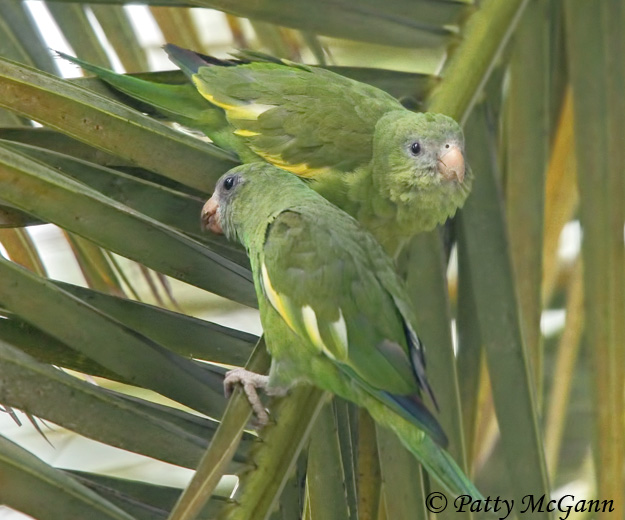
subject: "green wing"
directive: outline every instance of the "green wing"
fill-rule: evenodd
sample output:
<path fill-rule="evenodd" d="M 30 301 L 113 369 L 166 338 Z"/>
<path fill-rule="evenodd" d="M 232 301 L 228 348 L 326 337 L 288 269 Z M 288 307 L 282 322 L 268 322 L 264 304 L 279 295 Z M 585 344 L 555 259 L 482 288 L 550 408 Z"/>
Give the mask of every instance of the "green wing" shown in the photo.
<path fill-rule="evenodd" d="M 417 394 L 420 388 L 431 395 L 425 376 L 421 347 L 403 307 L 397 303 L 403 295 L 391 261 L 384 253 L 379 244 L 352 219 L 329 204 L 288 210 L 280 213 L 268 228 L 260 268 L 261 285 L 266 297 L 293 331 L 306 339 L 327 356 L 373 389 L 397 395 Z M 324 219 L 330 219 L 333 224 L 320 226 Z"/>
<path fill-rule="evenodd" d="M 243 138 L 251 149 L 268 162 L 304 177 L 315 177 L 328 171 L 350 171 L 369 162 L 372 154 L 372 142 L 375 125 L 381 116 L 390 110 L 401 110 L 402 106 L 396 99 L 381 90 L 320 68 L 294 64 L 283 64 L 263 62 L 254 62 L 249 64 L 221 66 L 217 65 L 199 67 L 191 77 L 199 92 L 207 99 L 224 110 L 235 134 Z"/>

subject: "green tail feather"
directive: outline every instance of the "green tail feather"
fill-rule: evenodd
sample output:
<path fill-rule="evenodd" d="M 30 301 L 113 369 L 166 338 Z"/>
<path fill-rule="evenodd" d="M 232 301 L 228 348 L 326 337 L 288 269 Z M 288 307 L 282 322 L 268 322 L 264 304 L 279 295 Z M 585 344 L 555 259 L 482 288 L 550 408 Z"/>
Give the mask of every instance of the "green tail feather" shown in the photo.
<path fill-rule="evenodd" d="M 482 495 L 449 454 L 442 448 L 437 445 L 428 437 L 424 435 L 422 441 L 413 446 L 400 436 L 402 442 L 418 459 L 431 475 L 433 475 L 445 489 L 454 496 L 465 495 L 470 495 L 473 500 L 484 500 Z"/>
<path fill-rule="evenodd" d="M 96 66 L 74 57 L 58 52 L 59 56 L 83 68 L 125 95 L 140 102 L 135 108 L 153 115 L 160 114 L 181 124 L 201 131 L 212 139 L 215 144 L 223 149 L 236 152 L 240 157 L 246 157 L 245 152 L 250 153 L 238 137 L 233 135 L 222 109 L 216 107 L 203 98 L 192 83 L 172 84 L 145 80 L 125 74 L 119 74 L 107 69 Z M 254 153 L 250 159 L 258 160 Z"/>
<path fill-rule="evenodd" d="M 408 421 L 385 406 L 381 402 L 369 395 L 364 400 L 364 404 L 373 417 L 378 423 L 391 429 L 397 435 L 404 446 L 415 456 L 428 472 L 432 476 L 441 484 L 446 491 L 455 496 L 469 495 L 475 500 L 484 500 L 481 494 L 445 449 L 435 443 L 431 437 Z"/>
<path fill-rule="evenodd" d="M 343 397 L 349 399 L 366 408 L 377 423 L 391 429 L 399 438 L 402 443 L 419 461 L 434 478 L 453 496 L 469 495 L 475 500 L 483 500 L 482 495 L 443 447 L 436 443 L 432 436 L 442 431 L 435 418 L 428 413 L 424 415 L 425 407 L 421 406 L 415 407 L 411 406 L 403 407 L 407 403 L 400 399 L 395 398 L 390 394 L 376 390 L 362 380 L 350 369 L 343 366 L 341 370 L 348 375 L 352 383 L 356 383 Z"/>
<path fill-rule="evenodd" d="M 160 113 L 184 125 L 196 127 L 209 123 L 211 118 L 217 117 L 206 113 L 209 111 L 221 115 L 216 124 L 224 125 L 224 120 L 220 110 L 216 109 L 210 110 L 212 106 L 198 93 L 196 88 L 191 83 L 171 84 L 145 80 L 126 74 L 120 74 L 57 51 L 58 56 L 79 66 L 97 77 L 125 95 L 151 107 Z M 142 106 L 141 109 L 153 113 Z"/>

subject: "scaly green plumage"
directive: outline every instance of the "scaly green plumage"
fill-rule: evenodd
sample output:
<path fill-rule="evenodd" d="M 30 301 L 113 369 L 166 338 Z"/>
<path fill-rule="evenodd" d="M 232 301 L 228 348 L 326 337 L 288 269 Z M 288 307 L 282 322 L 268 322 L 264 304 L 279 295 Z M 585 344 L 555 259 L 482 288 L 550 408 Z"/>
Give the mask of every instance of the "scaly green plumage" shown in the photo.
<path fill-rule="evenodd" d="M 243 61 L 219 60 L 168 44 L 165 48 L 172 58 L 192 80 L 197 90 L 191 85 L 155 83 L 115 73 L 63 55 L 128 95 L 153 106 L 160 112 L 182 124 L 200 129 L 220 147 L 236 152 L 243 162 L 266 161 L 306 179 L 315 190 L 363 223 L 391 254 L 395 254 L 401 244 L 416 233 L 431 229 L 453 214 L 464 202 L 470 189 L 472 177 L 470 171 L 462 175 L 463 134 L 456 122 L 441 114 L 415 113 L 403 108 L 397 100 L 380 89 L 345 77 L 322 68 L 296 64 L 249 52 L 243 54 Z M 446 160 L 447 144 L 456 149 L 456 163 L 441 168 Z M 416 156 L 410 151 L 413 143 L 419 143 L 420 151 Z"/>
<path fill-rule="evenodd" d="M 262 159 L 308 180 L 316 191 L 363 223 L 391 254 L 395 254 L 404 241 L 419 232 L 426 231 L 445 221 L 464 203 L 471 186 L 472 176 L 452 170 L 449 175 L 441 174 L 441 160 L 451 145 L 463 153 L 464 141 L 461 129 L 455 121 L 441 114 L 414 113 L 404 108 L 395 98 L 375 87 L 346 78 L 325 69 L 267 58 L 265 62 L 253 61 L 249 63 L 223 62 L 168 44 L 164 49 L 191 79 L 200 93 L 212 104 L 224 110 L 231 136 L 238 139 L 232 146 L 246 162 Z M 213 139 L 222 139 L 227 130 L 223 126 L 213 129 Z M 421 149 L 418 155 L 411 152 L 413 143 L 418 143 Z"/>
<path fill-rule="evenodd" d="M 401 245 L 416 233 L 429 230 L 455 213 L 463 204 L 471 188 L 472 174 L 464 165 L 463 155 L 464 140 L 461 129 L 455 121 L 441 114 L 415 113 L 405 109 L 395 98 L 380 89 L 345 77 L 325 69 L 293 63 L 249 51 L 241 54 L 242 60 L 220 60 L 192 52 L 170 44 L 164 47 L 171 57 L 191 79 L 197 90 L 191 85 L 155 83 L 112 72 L 66 55 L 62 56 L 95 74 L 124 93 L 154 107 L 160 112 L 182 124 L 196 128 L 211 138 L 216 145 L 236 153 L 243 162 L 266 161 L 306 179 L 315 190 L 363 223 L 391 254 L 395 255 Z M 456 159 L 450 164 L 446 163 L 449 146 L 456 150 Z M 419 155 L 411 154 L 411 145 L 419 142 Z"/>
<path fill-rule="evenodd" d="M 268 388 L 288 387 L 299 381 L 307 382 L 348 399 L 366 408 L 379 423 L 394 430 L 405 445 L 452 494 L 480 494 L 441 446 L 446 443 L 446 438 L 434 416 L 427 409 L 419 396 L 424 393 L 434 399 L 425 376 L 424 352 L 412 325 L 413 309 L 391 260 L 374 238 L 357 221 L 328 202 L 295 177 L 264 162 L 237 167 L 222 177 L 210 202 L 209 227 L 241 242 L 250 256 L 263 326 L 272 360 Z"/>

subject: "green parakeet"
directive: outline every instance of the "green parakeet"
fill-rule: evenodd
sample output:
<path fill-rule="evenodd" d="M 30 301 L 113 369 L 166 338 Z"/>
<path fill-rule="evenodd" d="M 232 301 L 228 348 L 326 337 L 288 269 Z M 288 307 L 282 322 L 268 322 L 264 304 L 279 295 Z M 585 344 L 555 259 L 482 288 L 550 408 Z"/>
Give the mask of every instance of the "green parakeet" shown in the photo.
<path fill-rule="evenodd" d="M 347 399 L 367 409 L 377 422 L 393 430 L 402 442 L 450 493 L 470 495 L 479 499 L 480 494 L 444 449 L 446 437 L 437 421 L 422 402 L 421 395 L 425 395 L 436 404 L 425 374 L 424 350 L 413 328 L 413 309 L 392 261 L 372 235 L 355 220 L 309 188 L 302 180 L 269 164 L 257 162 L 233 168 L 219 180 L 215 191 L 202 210 L 202 220 L 205 227 L 243 244 L 249 253 L 267 347 L 272 358 L 269 376 L 263 376 L 239 369 L 227 374 L 226 385 L 242 382 L 260 420 L 267 418 L 254 388 L 261 387 L 273 395 L 299 382 L 306 382 Z"/>
<path fill-rule="evenodd" d="M 463 205 L 471 186 L 472 176 L 464 161 L 464 140 L 461 128 L 453 119 L 441 114 L 412 112 L 404 108 L 394 97 L 379 89 L 321 68 L 292 63 L 257 54 L 243 54 L 268 61 L 222 61 L 169 44 L 164 47 L 171 59 L 190 77 L 200 94 L 220 110 L 203 129 L 218 145 L 235 150 L 244 162 L 264 160 L 310 181 L 311 187 L 362 223 L 381 242 L 388 252 L 395 254 L 403 242 L 419 232 L 430 230 L 450 217 Z"/>

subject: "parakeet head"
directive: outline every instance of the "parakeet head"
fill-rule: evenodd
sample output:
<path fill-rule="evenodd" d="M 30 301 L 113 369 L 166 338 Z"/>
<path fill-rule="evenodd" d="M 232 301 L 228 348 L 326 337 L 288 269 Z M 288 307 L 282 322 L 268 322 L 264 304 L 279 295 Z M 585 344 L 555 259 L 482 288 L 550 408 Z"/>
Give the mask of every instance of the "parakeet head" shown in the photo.
<path fill-rule="evenodd" d="M 249 238 L 255 236 L 256 228 L 266 224 L 273 216 L 287 207 L 302 194 L 308 197 L 322 198 L 307 187 L 297 176 L 266 163 L 256 162 L 242 165 L 231 169 L 218 180 L 213 194 L 203 207 L 201 217 L 203 227 L 217 234 L 223 234 L 229 239 L 236 239 L 247 247 Z"/>
<path fill-rule="evenodd" d="M 426 228 L 433 227 L 455 213 L 456 209 L 463 204 L 470 189 L 472 178 L 471 171 L 465 166 L 463 133 L 458 123 L 448 116 L 432 113 L 416 113 L 405 111 L 393 111 L 382 117 L 376 126 L 373 147 L 373 173 L 378 189 L 390 201 L 409 210 L 405 217 L 419 221 Z M 429 223 L 422 222 L 421 219 L 430 219 Z M 414 199 L 415 206 L 409 206 Z"/>

